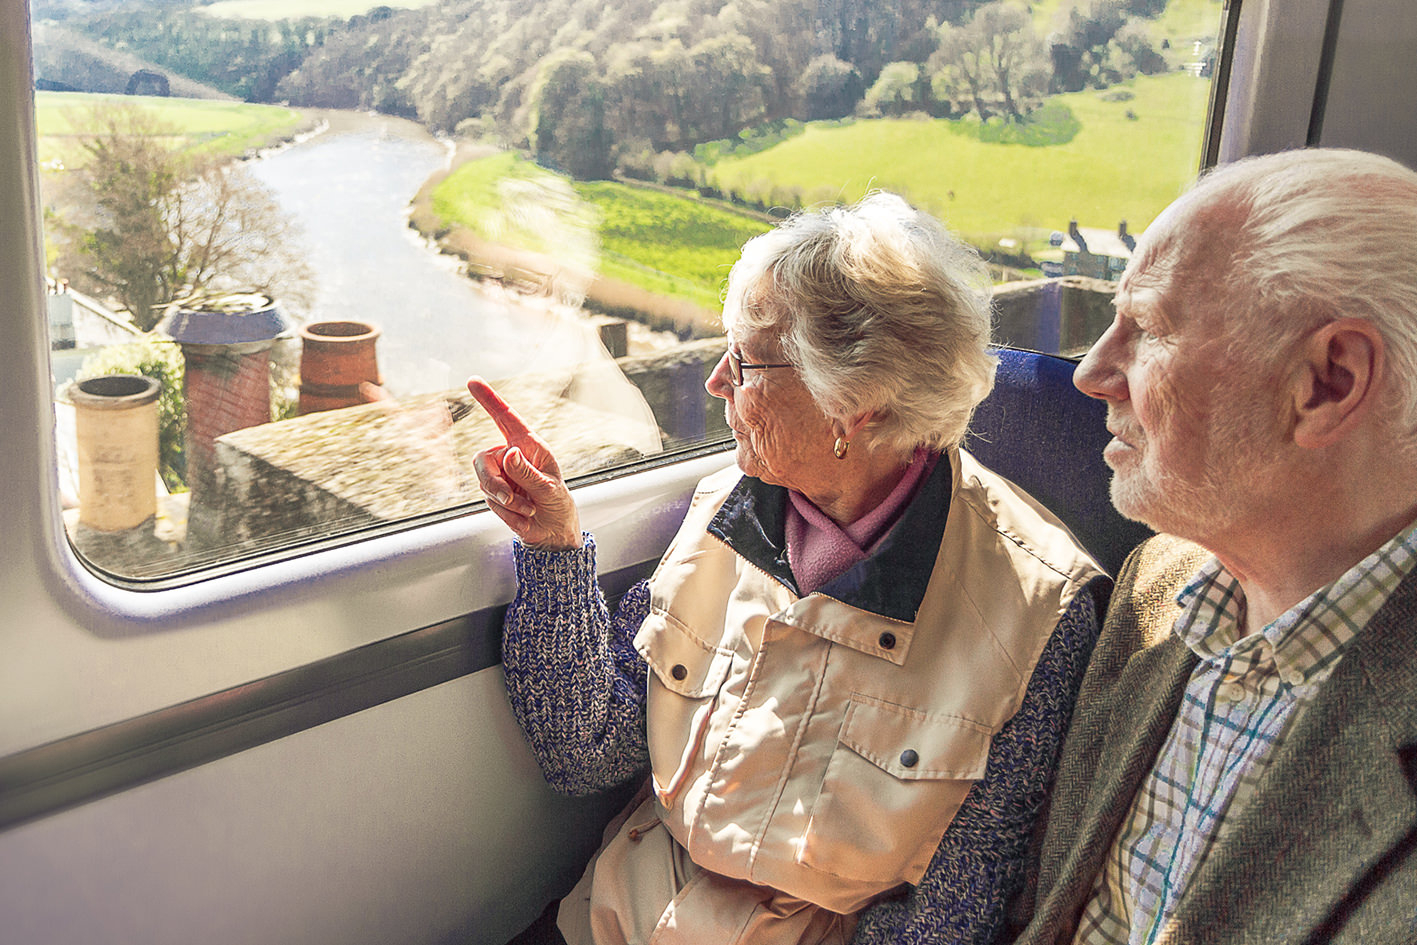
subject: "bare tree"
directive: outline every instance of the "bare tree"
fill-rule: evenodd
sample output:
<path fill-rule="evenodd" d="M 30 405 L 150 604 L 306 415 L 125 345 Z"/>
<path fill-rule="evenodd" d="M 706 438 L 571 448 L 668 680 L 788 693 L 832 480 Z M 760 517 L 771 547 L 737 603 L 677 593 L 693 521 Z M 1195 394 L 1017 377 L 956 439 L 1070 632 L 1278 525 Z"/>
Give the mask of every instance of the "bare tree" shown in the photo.
<path fill-rule="evenodd" d="M 303 249 L 303 234 L 298 224 L 281 209 L 271 191 L 238 162 L 202 165 L 196 175 L 173 193 L 168 224 L 178 251 L 173 283 L 189 294 L 254 291 L 277 297 L 286 307 L 306 308 L 313 300 L 311 273 Z"/>
<path fill-rule="evenodd" d="M 237 163 L 199 159 L 177 148 L 178 131 L 163 124 L 152 110 L 126 105 L 97 108 L 71 120 L 75 126 L 96 129 L 82 143 L 88 159 L 82 172 L 86 184 L 77 205 L 60 210 L 68 245 L 58 264 L 82 288 L 116 298 L 143 332 L 159 322 L 164 305 L 197 292 L 261 291 L 299 307 L 309 302 L 309 278 L 297 226 L 281 211 L 268 189 Z"/>
<path fill-rule="evenodd" d="M 987 121 L 993 114 L 986 100 L 990 90 L 990 79 L 985 52 L 967 26 L 945 26 L 941 28 L 939 46 L 930 64 L 935 70 L 932 80 L 933 94 L 939 99 L 955 99 L 967 94 L 969 102 L 982 121 Z"/>
<path fill-rule="evenodd" d="M 976 11 L 970 23 L 986 52 L 986 59 L 1007 114 L 1015 122 L 1023 117 L 1021 105 L 1027 98 L 1040 96 L 1045 87 L 1047 71 L 1044 49 L 1033 28 L 1031 15 L 1023 8 L 1003 0 L 997 0 Z"/>
<path fill-rule="evenodd" d="M 937 51 L 930 61 L 935 73 L 934 85 L 937 90 L 955 96 L 965 92 L 982 121 L 989 118 L 995 105 L 1011 120 L 1018 121 L 1040 101 L 1048 80 L 1048 59 L 1026 9 L 1009 0 L 996 0 L 979 8 L 963 26 L 942 26 Z"/>

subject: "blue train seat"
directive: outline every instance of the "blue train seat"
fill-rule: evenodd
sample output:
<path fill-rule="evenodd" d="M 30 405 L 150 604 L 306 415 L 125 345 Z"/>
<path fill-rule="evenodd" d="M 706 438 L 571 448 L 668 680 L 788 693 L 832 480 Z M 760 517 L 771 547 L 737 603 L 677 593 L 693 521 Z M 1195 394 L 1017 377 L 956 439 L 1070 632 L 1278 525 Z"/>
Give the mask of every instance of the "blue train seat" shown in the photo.
<path fill-rule="evenodd" d="M 1074 362 L 1061 356 L 1001 348 L 995 388 L 977 410 L 964 446 L 984 464 L 1019 485 L 1056 514 L 1110 574 L 1116 574 L 1127 554 L 1152 532 L 1145 526 L 1126 520 L 1115 511 L 1108 496 L 1111 473 L 1101 454 L 1111 435 L 1105 429 L 1105 404 L 1081 393 L 1072 385 Z"/>

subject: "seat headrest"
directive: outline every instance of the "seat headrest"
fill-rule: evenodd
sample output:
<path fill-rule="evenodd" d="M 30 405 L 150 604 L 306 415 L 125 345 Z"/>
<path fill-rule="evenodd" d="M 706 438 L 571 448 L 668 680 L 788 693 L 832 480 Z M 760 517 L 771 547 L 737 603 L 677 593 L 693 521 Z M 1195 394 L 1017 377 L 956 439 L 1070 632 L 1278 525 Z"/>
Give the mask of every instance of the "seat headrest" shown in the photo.
<path fill-rule="evenodd" d="M 1152 533 L 1146 526 L 1124 519 L 1113 507 L 1109 495 L 1111 473 L 1101 454 L 1110 437 L 1105 427 L 1106 404 L 1080 393 L 1071 383 L 1075 362 L 1061 356 L 1001 348 L 994 390 L 976 411 L 963 446 L 985 465 L 1019 485 L 1057 515 L 1109 573 L 1115 575 L 1129 551 Z"/>

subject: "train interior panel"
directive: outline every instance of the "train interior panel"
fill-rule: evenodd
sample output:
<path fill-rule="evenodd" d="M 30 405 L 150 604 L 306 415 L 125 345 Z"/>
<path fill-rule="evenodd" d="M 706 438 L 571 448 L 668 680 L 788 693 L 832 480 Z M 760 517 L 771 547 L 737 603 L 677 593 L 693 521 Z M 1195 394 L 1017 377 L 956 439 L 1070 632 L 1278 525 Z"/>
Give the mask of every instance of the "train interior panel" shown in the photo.
<path fill-rule="evenodd" d="M 318 446 L 299 455 L 256 428 L 220 435 L 214 460 L 202 460 L 188 439 L 187 464 L 217 463 L 162 500 L 214 536 L 204 545 L 153 536 L 151 511 L 142 537 L 113 539 L 70 499 L 63 459 L 75 434 L 57 391 L 52 299 L 61 292 L 46 241 L 45 103 L 36 94 L 38 20 L 25 0 L 0 0 L 0 366 L 1 481 L 0 658 L 0 939 L 8 943 L 505 943 L 575 882 L 626 792 L 573 799 L 557 795 L 542 777 L 508 705 L 500 662 L 501 620 L 515 589 L 508 531 L 467 488 L 468 444 L 493 432 L 443 378 L 397 401 L 415 405 L 400 414 L 366 391 L 359 449 L 329 444 L 338 411 L 285 419 Z M 1198 121 L 1186 146 L 1188 169 L 1305 144 L 1368 148 L 1417 165 L 1417 18 L 1407 0 L 1202 0 L 1216 27 Z M 567 450 L 585 461 L 572 481 L 585 528 L 595 534 L 602 585 L 612 601 L 651 572 L 676 531 L 696 482 L 734 462 L 718 406 L 702 398 L 703 371 L 723 354 L 722 339 L 712 331 L 669 339 L 678 359 L 666 368 L 651 355 L 618 358 L 615 379 L 569 373 L 533 343 L 525 375 L 557 375 L 546 385 L 494 366 L 536 417 L 553 417 Z M 1070 370 L 1090 339 L 1068 338 L 1068 324 L 1025 332 L 1001 314 L 1001 360 L 995 391 L 976 413 L 968 448 L 1051 507 L 1112 573 L 1147 530 L 1120 518 L 1109 505 L 1104 406 L 1073 389 Z M 350 474 L 395 476 L 412 467 L 447 471 L 441 493 L 420 506 L 429 475 L 394 483 L 367 502 L 344 491 Z M 656 408 L 646 430 L 631 424 L 625 398 L 601 403 L 566 391 L 619 389 L 624 376 L 647 377 L 644 397 Z M 241 476 L 283 464 L 304 490 L 283 506 Z M 224 518 L 204 520 L 197 496 L 219 486 L 237 497 Z M 295 516 L 283 532 L 231 545 L 276 514 Z M 1074 283 L 1037 281 L 1028 298 L 1066 299 Z M 202 337 L 186 349 L 189 391 L 211 341 Z M 329 530 L 297 516 L 315 505 L 332 510 Z M 658 389 L 693 397 L 660 414 Z M 574 255 L 577 240 L 567 237 L 542 251 Z M 509 264 L 498 292 L 513 293 L 518 269 Z M 230 349 L 243 358 L 255 343 L 238 339 Z"/>

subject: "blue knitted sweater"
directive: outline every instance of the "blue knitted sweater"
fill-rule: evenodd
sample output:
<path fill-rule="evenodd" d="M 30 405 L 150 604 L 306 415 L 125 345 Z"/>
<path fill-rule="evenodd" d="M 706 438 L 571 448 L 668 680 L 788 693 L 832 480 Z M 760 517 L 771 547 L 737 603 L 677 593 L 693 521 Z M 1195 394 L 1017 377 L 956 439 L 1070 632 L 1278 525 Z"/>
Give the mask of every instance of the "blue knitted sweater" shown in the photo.
<path fill-rule="evenodd" d="M 647 582 L 632 587 L 611 615 L 596 580 L 594 539 L 588 534 L 581 550 L 544 553 L 515 544 L 518 593 L 506 616 L 502 657 L 512 708 L 550 785 L 564 794 L 588 794 L 644 775 L 649 763 L 645 724 L 646 665 L 631 643 L 650 606 Z M 918 886 L 906 886 L 877 900 L 862 913 L 853 941 L 859 945 L 995 942 L 1004 928 L 1007 904 L 1025 883 L 1032 831 L 1046 800 L 1058 754 L 1111 583 L 1099 578 L 1077 595 L 1044 648 L 1018 712 L 992 739 L 985 776 L 972 787 Z"/>

